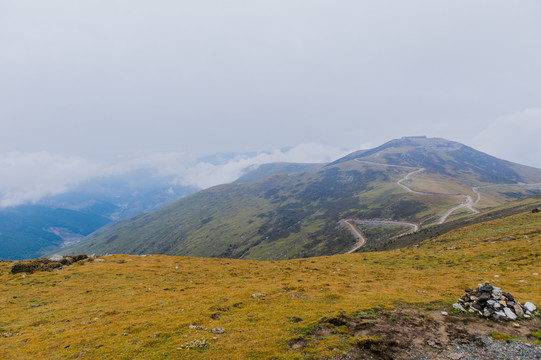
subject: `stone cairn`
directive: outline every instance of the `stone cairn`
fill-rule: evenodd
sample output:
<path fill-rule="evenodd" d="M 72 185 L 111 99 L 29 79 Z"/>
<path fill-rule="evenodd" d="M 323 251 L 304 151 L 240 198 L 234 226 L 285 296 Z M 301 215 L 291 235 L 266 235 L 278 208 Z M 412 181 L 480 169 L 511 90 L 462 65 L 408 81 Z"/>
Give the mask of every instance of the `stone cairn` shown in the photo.
<path fill-rule="evenodd" d="M 477 289 L 473 290 L 469 288 L 465 289 L 466 294 L 459 299 L 457 303 L 453 304 L 453 308 L 457 309 L 464 312 L 478 313 L 478 314 L 494 321 L 505 320 L 515 320 L 519 318 L 529 319 L 535 315 L 537 308 L 533 303 L 527 302 L 523 305 L 516 301 L 513 295 L 509 293 L 504 293 L 501 288 L 493 286 L 488 281 L 483 284 L 479 284 Z"/>

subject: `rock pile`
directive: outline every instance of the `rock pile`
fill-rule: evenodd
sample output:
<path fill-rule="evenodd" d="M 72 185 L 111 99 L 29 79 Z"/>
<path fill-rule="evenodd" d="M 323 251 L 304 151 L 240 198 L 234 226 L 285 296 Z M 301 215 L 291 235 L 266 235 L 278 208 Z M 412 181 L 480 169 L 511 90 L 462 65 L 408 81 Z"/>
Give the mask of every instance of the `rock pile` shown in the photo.
<path fill-rule="evenodd" d="M 81 254 L 80 255 L 70 256 L 53 255 L 52 257 L 48 258 L 40 258 L 36 259 L 19 261 L 14 264 L 11 269 L 11 274 L 22 273 L 32 274 L 35 271 L 47 271 L 58 270 L 70 265 L 76 262 L 80 261 L 84 261 L 89 258 L 87 255 Z"/>
<path fill-rule="evenodd" d="M 537 309 L 533 303 L 527 302 L 523 305 L 516 301 L 513 295 L 509 293 L 504 293 L 501 288 L 491 285 L 488 281 L 483 284 L 479 284 L 478 288 L 474 290 L 467 288 L 465 290 L 466 294 L 459 299 L 457 303 L 453 304 L 454 308 L 464 312 L 468 312 L 477 313 L 482 316 L 489 318 L 494 321 L 503 320 L 515 320 L 518 318 L 529 318 L 533 317 Z"/>

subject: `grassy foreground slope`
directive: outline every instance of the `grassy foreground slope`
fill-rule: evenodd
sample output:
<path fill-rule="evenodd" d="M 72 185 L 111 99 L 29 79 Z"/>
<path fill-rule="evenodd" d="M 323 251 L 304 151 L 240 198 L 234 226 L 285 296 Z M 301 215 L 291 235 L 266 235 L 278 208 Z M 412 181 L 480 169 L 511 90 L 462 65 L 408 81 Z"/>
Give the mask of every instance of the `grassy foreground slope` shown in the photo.
<path fill-rule="evenodd" d="M 312 325 L 323 318 L 378 307 L 391 307 L 397 303 L 422 304 L 437 302 L 445 309 L 463 294 L 463 289 L 487 280 L 514 294 L 518 301 L 541 304 L 541 277 L 537 275 L 541 258 L 541 214 L 522 213 L 513 216 L 454 230 L 438 238 L 422 242 L 420 246 L 387 252 L 354 254 L 280 261 L 263 261 L 156 256 L 115 255 L 103 257 L 104 261 L 87 262 L 57 271 L 23 275 L 9 273 L 11 262 L 0 262 L 0 353 L 4 359 L 59 359 L 76 358 L 99 359 L 251 359 L 319 357 L 344 353 L 354 340 L 349 335 L 337 332 L 315 339 L 310 330 Z M 201 348 L 177 350 L 181 346 L 203 337 L 208 344 Z M 190 324 L 209 328 L 225 328 L 223 335 L 190 328 Z M 291 338 L 307 340 L 302 351 L 291 348 Z M 254 298 L 256 292 L 267 295 Z"/>

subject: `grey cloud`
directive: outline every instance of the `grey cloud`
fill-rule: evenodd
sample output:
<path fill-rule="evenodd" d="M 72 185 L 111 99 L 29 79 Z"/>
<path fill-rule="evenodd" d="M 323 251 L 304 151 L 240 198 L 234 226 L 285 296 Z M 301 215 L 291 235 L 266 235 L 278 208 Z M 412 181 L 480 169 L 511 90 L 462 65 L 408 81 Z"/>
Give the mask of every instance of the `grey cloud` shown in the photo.
<path fill-rule="evenodd" d="M 186 185 L 194 185 L 202 188 L 206 188 L 215 185 L 232 182 L 238 178 L 243 174 L 243 170 L 253 165 L 259 165 L 267 163 L 279 162 L 319 163 L 332 161 L 353 151 L 349 150 L 341 149 L 314 143 L 300 145 L 287 150 L 275 150 L 271 152 L 262 153 L 252 156 L 239 156 L 234 158 L 223 164 L 213 164 L 206 162 L 199 162 L 180 177 L 178 181 Z"/>
<path fill-rule="evenodd" d="M 42 196 L 59 194 L 69 190 L 72 186 L 101 172 L 102 165 L 90 163 L 86 160 L 80 157 L 51 154 L 46 152 L 21 154 L 20 152 L 0 155 L 0 167 L 2 171 L 0 178 L 0 207 L 13 206 L 25 203 L 38 201 Z"/>
<path fill-rule="evenodd" d="M 142 1 L 138 0 L 100 1 L 7 1 L 0 3 L 0 107 L 1 115 L 0 151 L 48 152 L 79 155 L 98 160 L 111 154 L 133 156 L 134 152 L 154 153 L 158 152 L 203 153 L 271 149 L 299 143 L 315 142 L 352 148 L 367 142 L 380 143 L 391 138 L 414 134 L 459 138 L 464 132 L 480 132 L 496 117 L 539 105 L 541 69 L 539 3 L 535 1 L 376 1 L 240 1 Z"/>
<path fill-rule="evenodd" d="M 45 152 L 27 153 L 12 153 L 0 154 L 0 165 L 4 175 L 0 177 L 0 207 L 14 206 L 27 203 L 35 203 L 45 196 L 65 193 L 87 180 L 100 177 L 118 176 L 141 169 L 151 170 L 155 177 L 172 178 L 172 184 L 190 185 L 202 188 L 233 181 L 238 178 L 246 167 L 271 162 L 329 162 L 351 151 L 313 143 L 293 147 L 287 150 L 277 150 L 247 155 L 238 155 L 228 161 L 217 164 L 198 160 L 192 156 L 182 153 L 161 153 L 142 155 L 131 158 L 118 158 L 108 163 L 91 161 L 80 157 Z"/>
<path fill-rule="evenodd" d="M 510 114 L 496 119 L 474 137 L 474 143 L 480 149 L 492 155 L 523 164 L 536 167 L 541 168 L 541 108 L 531 108 L 514 114 Z"/>

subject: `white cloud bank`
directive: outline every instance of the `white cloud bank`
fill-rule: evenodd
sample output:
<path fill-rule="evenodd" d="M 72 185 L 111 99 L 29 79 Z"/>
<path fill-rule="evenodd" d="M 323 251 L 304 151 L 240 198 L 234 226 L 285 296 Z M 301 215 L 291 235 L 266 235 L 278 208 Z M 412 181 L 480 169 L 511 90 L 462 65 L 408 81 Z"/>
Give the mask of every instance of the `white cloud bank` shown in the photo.
<path fill-rule="evenodd" d="M 224 164 L 216 165 L 205 162 L 198 163 L 183 175 L 180 180 L 183 184 L 190 185 L 194 185 L 203 188 L 207 188 L 214 185 L 231 182 L 235 180 L 243 174 L 243 170 L 252 165 L 259 165 L 267 163 L 280 162 L 319 163 L 330 162 L 348 154 L 353 151 L 336 148 L 315 143 L 306 143 L 287 150 L 277 150 L 267 153 L 261 153 L 254 156 L 238 156 Z"/>
<path fill-rule="evenodd" d="M 474 147 L 491 155 L 522 164 L 541 168 L 541 108 L 530 108 L 520 112 L 504 116 L 495 120 L 483 130 L 474 136 Z"/>
<path fill-rule="evenodd" d="M 61 194 L 71 190 L 83 182 L 98 177 L 121 175 L 139 169 L 149 169 L 158 177 L 174 178 L 173 184 L 192 186 L 202 189 L 220 184 L 232 182 L 242 175 L 244 170 L 251 166 L 277 162 L 322 163 L 335 160 L 357 149 L 345 149 L 314 143 L 306 143 L 284 150 L 276 150 L 246 155 L 242 154 L 217 163 L 209 160 L 202 161 L 189 154 L 175 152 L 150 154 L 118 159 L 113 162 L 90 161 L 82 157 L 50 153 L 45 151 L 29 153 L 14 152 L 0 154 L 0 208 L 38 202 L 44 196 Z M 501 117 L 495 120 L 480 132 L 472 136 L 473 141 L 472 146 L 491 155 L 530 166 L 541 167 L 541 108 L 531 108 L 521 112 Z M 359 148 L 370 148 L 377 144 L 367 143 Z"/>
<path fill-rule="evenodd" d="M 97 173 L 103 173 L 103 165 L 96 163 L 91 163 L 81 157 L 53 154 L 46 152 L 36 152 L 34 153 L 9 153 L 0 155 L 0 169 L 2 169 L 2 176 L 0 176 L 0 207 L 14 206 L 30 202 L 37 202 L 42 196 L 59 194 L 67 191 L 73 186 L 82 181 L 92 177 Z"/>
<path fill-rule="evenodd" d="M 81 157 L 44 152 L 26 153 L 12 153 L 0 154 L 0 168 L 2 172 L 0 179 L 0 208 L 38 202 L 44 196 L 65 193 L 84 181 L 99 177 L 119 175 L 138 169 L 152 169 L 157 177 L 174 177 L 176 184 L 196 186 L 202 189 L 212 186 L 233 181 L 242 175 L 244 169 L 252 165 L 274 162 L 305 162 L 309 163 L 330 162 L 352 151 L 309 142 L 286 150 L 279 150 L 251 155 L 239 155 L 221 164 L 215 164 L 199 161 L 192 156 L 181 153 L 159 153 L 118 160 L 114 163 L 91 162 Z"/>

